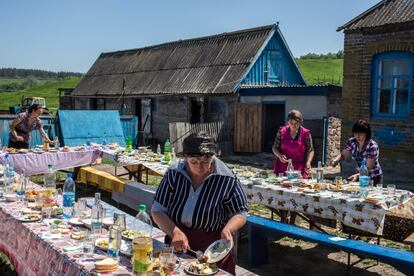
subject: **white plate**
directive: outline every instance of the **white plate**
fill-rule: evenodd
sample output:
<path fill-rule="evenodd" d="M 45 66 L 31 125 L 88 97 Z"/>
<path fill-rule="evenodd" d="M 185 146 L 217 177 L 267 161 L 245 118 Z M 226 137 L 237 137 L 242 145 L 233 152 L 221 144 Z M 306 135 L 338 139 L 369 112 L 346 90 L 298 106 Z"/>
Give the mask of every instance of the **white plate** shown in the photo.
<path fill-rule="evenodd" d="M 184 270 L 186 274 L 191 275 L 201 276 L 214 275 L 219 271 L 218 267 L 214 268 L 216 269 L 212 269 L 213 271 L 212 273 L 206 274 L 200 274 L 189 271 L 189 267 L 187 265 L 185 268 L 184 266 Z"/>
<path fill-rule="evenodd" d="M 35 222 L 41 220 L 41 216 L 36 216 L 36 218 L 32 217 L 34 218 L 30 218 L 27 216 L 23 216 L 19 217 L 16 219 L 22 222 Z"/>
<path fill-rule="evenodd" d="M 208 257 L 207 263 L 215 263 L 221 260 L 227 256 L 230 252 L 233 246 L 233 244 L 227 240 L 221 239 L 214 242 L 205 250 L 204 255 Z"/>
<path fill-rule="evenodd" d="M 78 219 L 80 218 L 72 218 L 68 220 L 69 223 L 73 225 L 81 226 L 85 224 Z"/>
<path fill-rule="evenodd" d="M 129 257 L 132 256 L 132 244 L 131 242 L 127 242 L 123 240 L 121 240 L 121 248 L 120 253 L 124 255 Z M 100 249 L 104 251 L 108 251 L 108 247 L 106 247 L 98 245 L 99 242 L 104 240 L 108 241 L 108 239 L 106 238 L 97 238 L 95 242 L 95 246 Z"/>

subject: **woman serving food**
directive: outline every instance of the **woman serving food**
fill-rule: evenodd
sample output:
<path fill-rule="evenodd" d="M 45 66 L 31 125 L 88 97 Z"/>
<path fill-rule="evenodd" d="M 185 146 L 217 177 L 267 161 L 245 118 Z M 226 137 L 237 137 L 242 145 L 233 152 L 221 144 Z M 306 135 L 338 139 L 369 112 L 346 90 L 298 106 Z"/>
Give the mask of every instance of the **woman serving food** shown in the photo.
<path fill-rule="evenodd" d="M 33 130 L 38 130 L 44 139 L 50 143 L 52 142 L 46 133 L 43 128 L 43 124 L 39 117 L 43 112 L 43 108 L 37 104 L 33 104 L 28 109 L 27 113 L 20 113 L 17 118 L 12 121 L 10 129 L 10 133 L 8 147 L 12 148 L 21 149 L 28 149 L 30 141 L 30 132 Z"/>
<path fill-rule="evenodd" d="M 239 230 L 245 223 L 248 209 L 246 197 L 239 181 L 227 166 L 215 156 L 217 147 L 213 139 L 205 131 L 197 134 L 192 134 L 183 141 L 183 151 L 185 159 L 180 161 L 166 173 L 157 190 L 152 208 L 152 217 L 157 224 L 167 235 L 169 240 L 177 251 L 187 252 L 188 249 L 205 251 L 208 246 L 213 242 L 220 239 L 224 239 L 234 243 L 232 234 Z M 235 275 L 235 262 L 230 254 L 217 264 L 222 269 Z"/>
<path fill-rule="evenodd" d="M 378 160 L 379 158 L 379 149 L 378 145 L 372 138 L 372 133 L 370 125 L 367 121 L 361 119 L 353 125 L 352 131 L 353 137 L 346 142 L 345 146 L 340 155 L 333 159 L 332 164 L 335 167 L 342 159 L 346 159 L 350 157 L 357 162 L 358 169 L 361 165 L 361 161 L 365 159 L 367 168 L 368 168 L 371 179 L 373 180 L 375 185 L 382 182 L 382 172 L 381 167 Z M 359 173 L 355 173 L 348 178 L 348 180 L 353 181 L 357 181 L 359 178 Z"/>

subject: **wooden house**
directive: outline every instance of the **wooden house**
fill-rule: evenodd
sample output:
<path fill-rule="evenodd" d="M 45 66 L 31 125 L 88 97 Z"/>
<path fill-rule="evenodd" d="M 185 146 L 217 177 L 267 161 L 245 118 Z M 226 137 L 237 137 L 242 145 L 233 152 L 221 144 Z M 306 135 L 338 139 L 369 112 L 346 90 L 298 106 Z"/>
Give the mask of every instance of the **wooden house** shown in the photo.
<path fill-rule="evenodd" d="M 414 109 L 412 93 L 414 62 L 414 0 L 388 0 L 382 1 L 339 28 L 338 31 L 344 31 L 344 74 L 342 100 L 342 144 L 351 136 L 351 129 L 354 122 L 361 118 L 369 120 L 372 126 L 374 140 L 378 142 L 380 149 L 380 161 L 384 174 L 384 183 L 397 183 L 413 184 L 414 174 L 413 168 L 414 158 Z"/>
<path fill-rule="evenodd" d="M 297 65 L 277 24 L 198 38 L 176 41 L 143 48 L 106 53 L 102 53 L 74 90 L 61 98 L 77 109 L 118 109 L 122 112 L 137 115 L 141 118 L 140 128 L 158 142 L 164 141 L 169 135 L 169 122 L 186 122 L 190 123 L 224 121 L 227 139 L 234 140 L 234 150 L 238 152 L 260 152 L 265 149 L 269 149 L 279 125 L 284 124 L 287 112 L 293 107 L 304 111 L 305 120 L 310 118 L 321 121 L 331 113 L 335 114 L 339 112 L 340 87 L 328 86 L 308 86 Z M 336 106 L 332 113 L 330 101 Z"/>

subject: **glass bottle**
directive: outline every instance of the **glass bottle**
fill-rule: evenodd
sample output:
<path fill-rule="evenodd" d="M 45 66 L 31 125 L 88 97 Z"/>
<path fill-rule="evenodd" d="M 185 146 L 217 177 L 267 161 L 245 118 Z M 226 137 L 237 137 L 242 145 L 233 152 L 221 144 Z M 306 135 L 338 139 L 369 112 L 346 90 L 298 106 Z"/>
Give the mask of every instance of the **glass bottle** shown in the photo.
<path fill-rule="evenodd" d="M 101 194 L 99 193 L 95 193 L 95 201 L 91 209 L 91 229 L 94 234 L 100 234 L 102 230 L 103 209 L 103 207 L 100 200 L 101 198 Z"/>

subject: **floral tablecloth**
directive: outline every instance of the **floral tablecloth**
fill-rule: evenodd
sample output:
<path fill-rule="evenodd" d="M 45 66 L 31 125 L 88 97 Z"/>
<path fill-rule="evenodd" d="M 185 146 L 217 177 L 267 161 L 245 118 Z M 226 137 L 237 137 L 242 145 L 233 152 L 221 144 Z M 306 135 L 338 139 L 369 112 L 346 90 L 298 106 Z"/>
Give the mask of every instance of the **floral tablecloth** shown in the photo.
<path fill-rule="evenodd" d="M 306 214 L 329 219 L 335 219 L 348 226 L 371 233 L 381 235 L 383 230 L 385 215 L 393 210 L 400 209 L 404 206 L 413 206 L 414 202 L 414 195 L 408 191 L 402 190 L 397 190 L 395 197 L 390 197 L 386 195 L 378 203 L 374 204 L 366 202 L 357 196 L 345 193 L 328 191 L 323 191 L 313 194 L 309 194 L 297 191 L 295 188 L 291 189 L 277 185 L 265 183 L 261 185 L 254 185 L 244 182 L 243 187 L 249 202 L 257 203 L 278 209 L 300 212 Z"/>
<path fill-rule="evenodd" d="M 48 234 L 49 226 L 42 222 L 23 223 L 18 220 L 21 210 L 25 204 L 21 202 L 0 202 L 0 251 L 4 252 L 10 259 L 16 270 L 20 276 L 47 275 L 101 275 L 94 270 L 94 261 L 103 258 L 106 253 L 96 249 L 94 256 L 86 258 L 81 254 L 81 249 L 70 252 L 65 252 L 66 249 L 79 245 L 79 242 L 72 239 L 66 234 L 51 238 Z M 130 259 L 121 255 L 119 268 L 114 273 L 107 273 L 104 275 L 131 275 L 131 266 Z M 165 234 L 157 228 L 153 230 L 154 251 L 158 250 L 162 247 Z M 184 264 L 194 260 L 194 259 L 188 256 L 180 256 L 181 265 L 177 268 L 176 275 L 184 275 Z M 124 213 L 118 209 L 102 201 L 104 208 L 113 212 Z M 131 228 L 133 221 L 133 216 L 126 215 L 127 226 Z M 89 206 L 93 203 L 93 199 L 88 197 L 87 201 Z M 221 271 L 216 275 L 229 275 Z"/>

